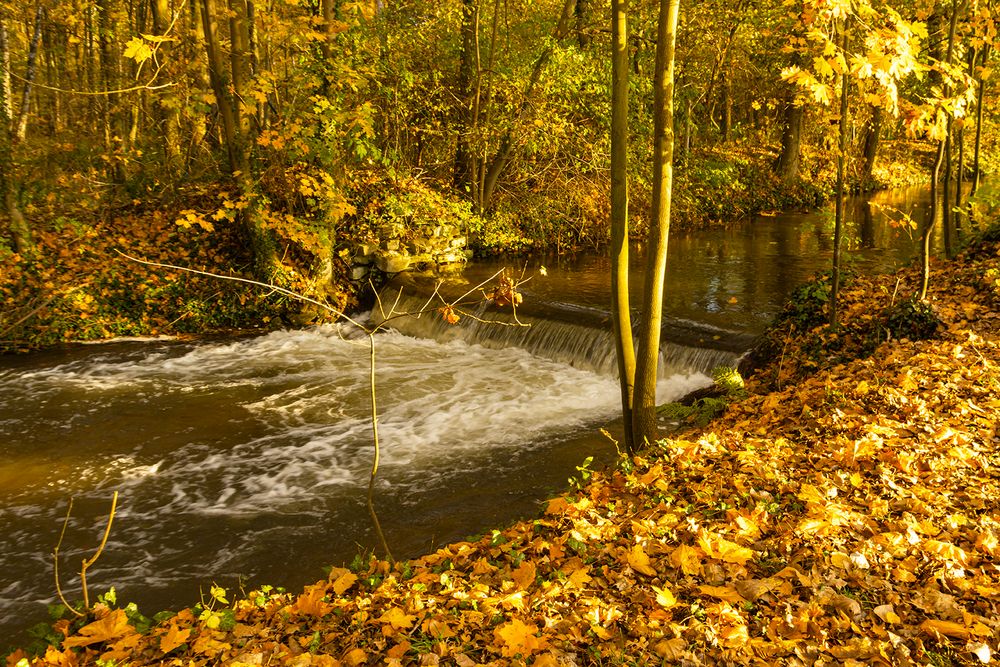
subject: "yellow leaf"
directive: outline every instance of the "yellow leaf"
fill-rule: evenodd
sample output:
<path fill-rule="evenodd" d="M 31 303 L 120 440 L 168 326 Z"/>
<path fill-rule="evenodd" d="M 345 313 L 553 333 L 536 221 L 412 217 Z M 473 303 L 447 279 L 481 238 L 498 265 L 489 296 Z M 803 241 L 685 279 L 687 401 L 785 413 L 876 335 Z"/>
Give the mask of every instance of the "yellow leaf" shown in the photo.
<path fill-rule="evenodd" d="M 639 544 L 633 546 L 627 556 L 627 562 L 631 568 L 640 573 L 649 576 L 656 576 L 656 571 L 652 568 L 650 558 Z"/>
<path fill-rule="evenodd" d="M 677 601 L 672 591 L 667 587 L 661 588 L 654 586 L 652 586 L 653 591 L 657 594 L 656 600 L 659 605 L 666 609 L 675 605 Z"/>
<path fill-rule="evenodd" d="M 63 640 L 63 648 L 90 646 L 89 645 L 113 640 L 134 632 L 133 628 L 128 624 L 128 620 L 124 610 L 119 609 L 113 611 L 103 618 L 80 628 L 75 636 Z"/>
<path fill-rule="evenodd" d="M 510 622 L 502 625 L 494 630 L 495 640 L 501 645 L 502 656 L 512 657 L 518 654 L 526 657 L 546 646 L 547 640 L 534 636 L 538 629 L 534 624 L 526 624 L 518 619 L 514 619 Z"/>
<path fill-rule="evenodd" d="M 926 619 L 918 628 L 933 637 L 940 639 L 944 636 L 960 638 L 964 639 L 970 637 L 972 633 L 971 629 L 955 622 L 932 619 Z"/>
<path fill-rule="evenodd" d="M 743 603 L 747 601 L 736 589 L 720 586 L 703 585 L 699 587 L 700 594 L 712 596 L 731 603 Z"/>
<path fill-rule="evenodd" d="M 672 565 L 676 568 L 680 568 L 685 575 L 697 575 L 702 571 L 701 559 L 704 554 L 700 549 L 686 545 L 679 545 L 671 554 L 669 558 Z"/>
<path fill-rule="evenodd" d="M 578 588 L 582 588 L 586 583 L 592 580 L 588 573 L 590 567 L 584 567 L 574 571 L 569 575 L 568 580 L 570 584 Z"/>
<path fill-rule="evenodd" d="M 416 615 L 407 615 L 401 608 L 394 607 L 383 614 L 379 619 L 380 622 L 391 625 L 394 629 L 406 629 L 410 627 L 416 619 Z"/>
<path fill-rule="evenodd" d="M 356 667 L 364 663 L 367 659 L 367 654 L 363 649 L 355 648 L 347 653 L 344 657 L 344 662 L 350 667 Z"/>
<path fill-rule="evenodd" d="M 754 556 L 754 551 L 703 530 L 699 535 L 698 540 L 699 545 L 708 557 L 739 565 L 743 565 Z"/>
<path fill-rule="evenodd" d="M 887 623 L 896 624 L 901 621 L 900 617 L 895 613 L 892 604 L 886 604 L 875 607 L 873 611 L 878 617 Z"/>
<path fill-rule="evenodd" d="M 327 588 L 325 583 L 320 583 L 312 586 L 306 587 L 301 595 L 289 609 L 292 613 L 320 618 L 328 613 L 332 610 L 332 606 L 323 600 L 327 593 Z"/>
<path fill-rule="evenodd" d="M 346 572 L 342 574 L 333 582 L 332 587 L 336 595 L 342 595 L 353 586 L 357 579 L 357 577 L 354 573 Z"/>

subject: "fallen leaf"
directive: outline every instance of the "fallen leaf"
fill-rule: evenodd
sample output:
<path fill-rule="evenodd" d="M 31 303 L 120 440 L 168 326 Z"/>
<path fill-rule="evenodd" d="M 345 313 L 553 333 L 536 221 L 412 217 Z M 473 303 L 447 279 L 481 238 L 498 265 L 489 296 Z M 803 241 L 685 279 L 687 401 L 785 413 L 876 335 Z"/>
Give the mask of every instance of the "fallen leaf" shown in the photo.
<path fill-rule="evenodd" d="M 641 545 L 635 544 L 627 555 L 627 561 L 630 567 L 636 571 L 647 576 L 656 576 L 657 572 L 652 568 L 650 559 L 643 549 Z"/>

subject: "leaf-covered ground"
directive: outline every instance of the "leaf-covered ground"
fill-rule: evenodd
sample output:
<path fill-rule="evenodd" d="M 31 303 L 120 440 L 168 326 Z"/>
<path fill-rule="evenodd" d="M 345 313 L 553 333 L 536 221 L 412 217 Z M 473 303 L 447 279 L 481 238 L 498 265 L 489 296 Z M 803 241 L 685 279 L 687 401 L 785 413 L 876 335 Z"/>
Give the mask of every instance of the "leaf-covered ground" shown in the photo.
<path fill-rule="evenodd" d="M 97 620 L 56 625 L 69 636 L 36 660 L 14 653 L 7 664 L 77 665 L 112 660 L 134 664 L 500 665 L 729 664 L 845 665 L 976 664 L 990 661 L 1000 639 L 1000 439 L 1000 242 L 992 241 L 933 271 L 931 304 L 942 325 L 929 340 L 885 339 L 887 312 L 915 287 L 915 273 L 855 281 L 844 297 L 843 327 L 834 337 L 825 326 L 789 328 L 777 337 L 776 357 L 747 385 L 750 394 L 707 428 L 666 439 L 624 468 L 596 474 L 584 489 L 550 501 L 539 517 L 473 542 L 457 543 L 414 561 L 392 565 L 375 559 L 360 571 L 339 569 L 298 595 L 253 592 L 231 605 L 216 599 L 137 632 L 124 610 L 101 609 Z M 850 351 L 869 355 L 842 363 Z"/>

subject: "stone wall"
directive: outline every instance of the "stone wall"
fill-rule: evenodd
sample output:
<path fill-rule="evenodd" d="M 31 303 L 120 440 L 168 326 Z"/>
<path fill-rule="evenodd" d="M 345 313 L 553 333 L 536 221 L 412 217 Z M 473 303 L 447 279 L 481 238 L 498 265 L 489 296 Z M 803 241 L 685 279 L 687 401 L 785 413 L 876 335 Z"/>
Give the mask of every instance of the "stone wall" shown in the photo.
<path fill-rule="evenodd" d="M 407 271 L 424 271 L 464 264 L 473 254 L 467 247 L 467 238 L 456 226 L 449 224 L 426 223 L 417 225 L 405 225 L 394 223 L 386 223 L 379 228 L 380 244 L 362 244 L 356 247 L 352 260 L 351 278 L 357 281 L 367 279 L 373 270 L 389 275 Z"/>

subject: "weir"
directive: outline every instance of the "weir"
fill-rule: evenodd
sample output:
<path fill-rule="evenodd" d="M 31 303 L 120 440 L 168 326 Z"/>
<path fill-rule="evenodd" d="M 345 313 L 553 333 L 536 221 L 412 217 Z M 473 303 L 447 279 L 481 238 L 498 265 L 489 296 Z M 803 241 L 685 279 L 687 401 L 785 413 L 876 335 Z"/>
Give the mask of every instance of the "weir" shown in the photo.
<path fill-rule="evenodd" d="M 526 293 L 524 304 L 518 307 L 516 319 L 510 305 L 500 309 L 485 300 L 457 310 L 460 320 L 454 324 L 448 323 L 436 308 L 443 304 L 440 300 L 429 302 L 430 294 L 419 295 L 413 283 L 405 285 L 395 283 L 383 290 L 379 300 L 386 312 L 382 314 L 377 306 L 372 312 L 373 321 L 380 324 L 391 314 L 388 326 L 406 335 L 444 342 L 457 340 L 491 349 L 520 348 L 534 355 L 607 376 L 617 377 L 617 364 L 609 312 L 597 308 L 534 298 Z M 659 374 L 661 378 L 698 373 L 707 374 L 720 365 L 734 366 L 741 354 L 751 347 L 753 336 L 680 319 L 667 319 L 662 326 Z"/>

